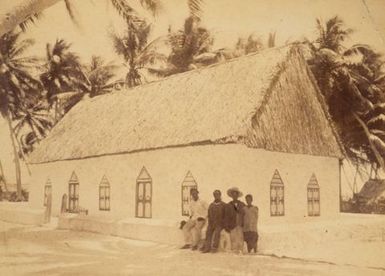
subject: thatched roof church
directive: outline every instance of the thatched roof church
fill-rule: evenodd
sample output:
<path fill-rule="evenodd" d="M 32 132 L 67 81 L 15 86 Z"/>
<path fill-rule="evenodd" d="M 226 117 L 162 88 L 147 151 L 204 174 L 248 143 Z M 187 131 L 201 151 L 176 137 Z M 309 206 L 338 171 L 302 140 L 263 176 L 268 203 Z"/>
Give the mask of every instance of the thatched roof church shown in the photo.
<path fill-rule="evenodd" d="M 251 193 L 259 206 L 261 222 L 299 221 L 336 216 L 339 211 L 339 164 L 343 155 L 338 138 L 334 130 L 321 94 L 298 46 L 288 46 L 268 50 L 204 68 L 176 75 L 124 91 L 118 91 L 82 101 L 68 112 L 30 157 L 33 178 L 30 198 L 31 206 L 40 207 L 48 202 L 47 195 L 52 194 L 52 214 L 58 214 L 62 207 L 62 198 L 67 198 L 67 211 L 73 213 L 86 209 L 89 215 L 122 219 L 127 227 L 102 228 L 93 224 L 94 229 L 109 229 L 116 235 L 174 243 L 180 233 L 174 225 L 189 214 L 190 188 L 198 188 L 202 199 L 210 202 L 214 189 L 221 189 L 224 201 L 228 201 L 225 190 L 236 185 L 244 194 Z M 166 221 L 170 221 L 172 228 L 166 228 Z M 92 225 L 82 223 L 77 229 Z"/>

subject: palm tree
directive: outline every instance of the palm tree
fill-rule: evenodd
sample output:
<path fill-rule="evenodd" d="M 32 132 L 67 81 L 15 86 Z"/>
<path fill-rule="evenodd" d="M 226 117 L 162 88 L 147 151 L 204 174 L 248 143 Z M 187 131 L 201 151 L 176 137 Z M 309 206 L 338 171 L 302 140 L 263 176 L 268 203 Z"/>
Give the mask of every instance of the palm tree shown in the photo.
<path fill-rule="evenodd" d="M 329 49 L 337 53 L 341 54 L 344 49 L 343 43 L 353 32 L 353 30 L 345 27 L 345 24 L 343 20 L 337 16 L 335 16 L 327 20 L 324 25 L 321 19 L 316 19 L 317 28 L 319 35 L 316 41 L 318 44 L 320 49 Z"/>
<path fill-rule="evenodd" d="M 170 74 L 178 73 L 187 71 L 199 67 L 199 57 L 203 54 L 211 52 L 214 40 L 211 34 L 206 28 L 202 27 L 200 19 L 194 16 L 190 9 L 191 14 L 185 21 L 183 29 L 173 33 L 169 32 L 169 41 L 171 48 L 171 53 L 168 59 L 168 63 L 170 64 Z"/>
<path fill-rule="evenodd" d="M 57 122 L 59 118 L 59 99 L 62 93 L 69 92 L 73 93 L 73 96 L 81 92 L 81 87 L 85 81 L 85 77 L 82 68 L 79 57 L 74 52 L 70 51 L 71 44 L 68 43 L 61 39 L 57 39 L 53 47 L 48 43 L 46 47 L 46 60 L 45 69 L 40 78 L 47 92 L 46 96 L 48 101 L 51 106 L 54 105 L 55 111 L 55 122 Z"/>
<path fill-rule="evenodd" d="M 105 62 L 102 57 L 96 56 L 92 56 L 90 64 L 85 68 L 87 80 L 86 90 L 90 97 L 93 97 L 99 95 L 105 94 L 110 92 L 114 85 L 114 81 L 113 83 L 112 80 L 115 76 L 115 72 L 118 68 L 115 64 Z"/>
<path fill-rule="evenodd" d="M 338 128 L 347 154 L 354 163 L 362 160 L 361 153 L 365 153 L 367 160 L 384 168 L 385 144 L 384 136 L 378 131 L 384 131 L 385 127 L 378 129 L 372 128 L 371 122 L 380 120 L 385 115 L 384 110 L 378 107 L 384 100 L 384 79 L 378 54 L 367 45 L 355 45 L 347 50 L 342 44 L 351 34 L 351 29 L 345 28 L 342 20 L 334 16 L 323 25 L 318 18 L 317 26 L 319 36 L 314 43 L 307 41 L 312 54 L 309 63 L 328 104 L 331 115 Z"/>
<path fill-rule="evenodd" d="M 261 51 L 264 47 L 263 43 L 259 36 L 255 34 L 250 34 L 247 38 L 247 39 L 242 37 L 238 38 L 238 40 L 235 46 L 235 48 L 234 55 L 238 57 L 241 56 Z"/>
<path fill-rule="evenodd" d="M 124 58 L 125 64 L 128 68 L 128 72 L 126 76 L 125 82 L 128 87 L 133 87 L 142 84 L 142 81 L 145 77 L 144 71 L 152 72 L 153 68 L 149 66 L 166 60 L 166 55 L 157 52 L 157 44 L 161 42 L 164 38 L 159 38 L 149 42 L 148 41 L 151 29 L 151 25 L 146 23 L 146 22 L 137 18 L 135 21 L 128 22 L 127 27 L 123 36 L 121 36 L 115 33 L 112 34 L 113 45 L 116 53 Z"/>
<path fill-rule="evenodd" d="M 33 101 L 37 96 L 42 87 L 39 81 L 34 78 L 30 73 L 30 69 L 34 68 L 37 59 L 32 57 L 24 57 L 23 53 L 33 44 L 33 40 L 20 40 L 20 33 L 11 32 L 0 37 L 0 114 L 7 120 L 10 138 L 12 143 L 16 175 L 17 191 L 18 200 L 22 200 L 21 185 L 21 173 L 19 155 L 16 138 L 11 121 L 18 117 L 25 104 Z"/>
<path fill-rule="evenodd" d="M 33 149 L 33 144 L 37 143 L 45 137 L 48 131 L 53 125 L 53 119 L 49 112 L 49 106 L 44 100 L 40 100 L 38 103 L 34 104 L 21 108 L 17 115 L 16 119 L 15 117 L 16 124 L 14 128 L 14 132 L 21 140 L 21 145 L 29 145 L 30 150 L 25 150 L 27 148 L 23 147 L 24 152 L 28 153 L 29 151 Z M 24 140 L 24 138 L 28 138 L 28 140 Z"/>

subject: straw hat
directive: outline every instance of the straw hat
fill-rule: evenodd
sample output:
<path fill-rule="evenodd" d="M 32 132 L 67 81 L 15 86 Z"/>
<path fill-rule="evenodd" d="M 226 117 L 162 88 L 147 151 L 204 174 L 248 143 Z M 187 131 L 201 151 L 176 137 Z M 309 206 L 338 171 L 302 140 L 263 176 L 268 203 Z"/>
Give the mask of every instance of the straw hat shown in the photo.
<path fill-rule="evenodd" d="M 231 193 L 233 192 L 237 192 L 240 198 L 243 194 L 237 187 L 233 187 L 227 190 L 227 195 L 231 197 Z"/>

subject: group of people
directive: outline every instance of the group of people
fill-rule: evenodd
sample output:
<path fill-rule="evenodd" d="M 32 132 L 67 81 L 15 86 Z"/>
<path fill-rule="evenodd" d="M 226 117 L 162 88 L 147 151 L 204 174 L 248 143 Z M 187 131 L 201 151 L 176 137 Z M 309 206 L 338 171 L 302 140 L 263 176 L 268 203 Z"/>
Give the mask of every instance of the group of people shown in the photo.
<path fill-rule="evenodd" d="M 251 194 L 247 194 L 245 197 L 246 204 L 239 200 L 242 196 L 242 192 L 236 187 L 228 189 L 227 194 L 232 200 L 228 203 L 223 202 L 220 189 L 213 192 L 214 201 L 208 206 L 206 202 L 199 198 L 199 191 L 195 188 L 190 191 L 191 198 L 190 205 L 190 215 L 189 219 L 182 227 L 185 240 L 185 244 L 181 249 L 201 250 L 204 254 L 210 252 L 214 253 L 218 251 L 221 237 L 230 241 L 232 251 L 238 253 L 242 253 L 244 244 L 246 241 L 248 253 L 257 252 L 258 234 L 257 223 L 258 225 L 258 207 L 253 205 L 253 198 Z M 203 245 L 200 245 L 202 229 L 207 224 L 206 236 Z"/>

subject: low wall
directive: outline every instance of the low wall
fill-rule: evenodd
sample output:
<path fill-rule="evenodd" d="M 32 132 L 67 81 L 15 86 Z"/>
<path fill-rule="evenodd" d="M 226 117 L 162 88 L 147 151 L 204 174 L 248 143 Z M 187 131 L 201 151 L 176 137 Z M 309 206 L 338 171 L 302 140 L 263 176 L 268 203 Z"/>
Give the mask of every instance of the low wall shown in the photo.
<path fill-rule="evenodd" d="M 29 225 L 42 225 L 44 222 L 44 209 L 33 209 L 29 206 L 28 202 L 0 202 L 0 220 L 8 222 Z"/>
<path fill-rule="evenodd" d="M 70 214 L 67 214 L 59 217 L 58 226 L 59 229 L 66 229 L 80 231 L 85 231 L 109 235 L 122 237 L 139 240 L 150 241 L 161 243 L 179 245 L 183 243 L 182 231 L 178 228 L 179 224 L 173 221 L 159 220 L 135 219 L 113 220 L 101 217 L 83 216 L 78 216 Z"/>
<path fill-rule="evenodd" d="M 353 239 L 358 240 L 377 240 L 385 238 L 385 216 L 357 216 L 341 215 L 337 220 L 319 221 L 274 225 L 261 224 L 259 228 L 259 234 L 260 238 L 258 247 L 261 253 L 278 255 L 282 248 L 297 248 L 306 247 L 310 244 L 321 244 L 328 241 L 349 240 Z M 92 232 L 128 238 L 132 239 L 150 241 L 173 245 L 183 245 L 183 236 L 177 221 L 148 219 L 137 219 L 133 218 L 121 220 L 113 220 L 106 218 L 67 214 L 59 218 L 58 228 L 63 229 Z"/>

